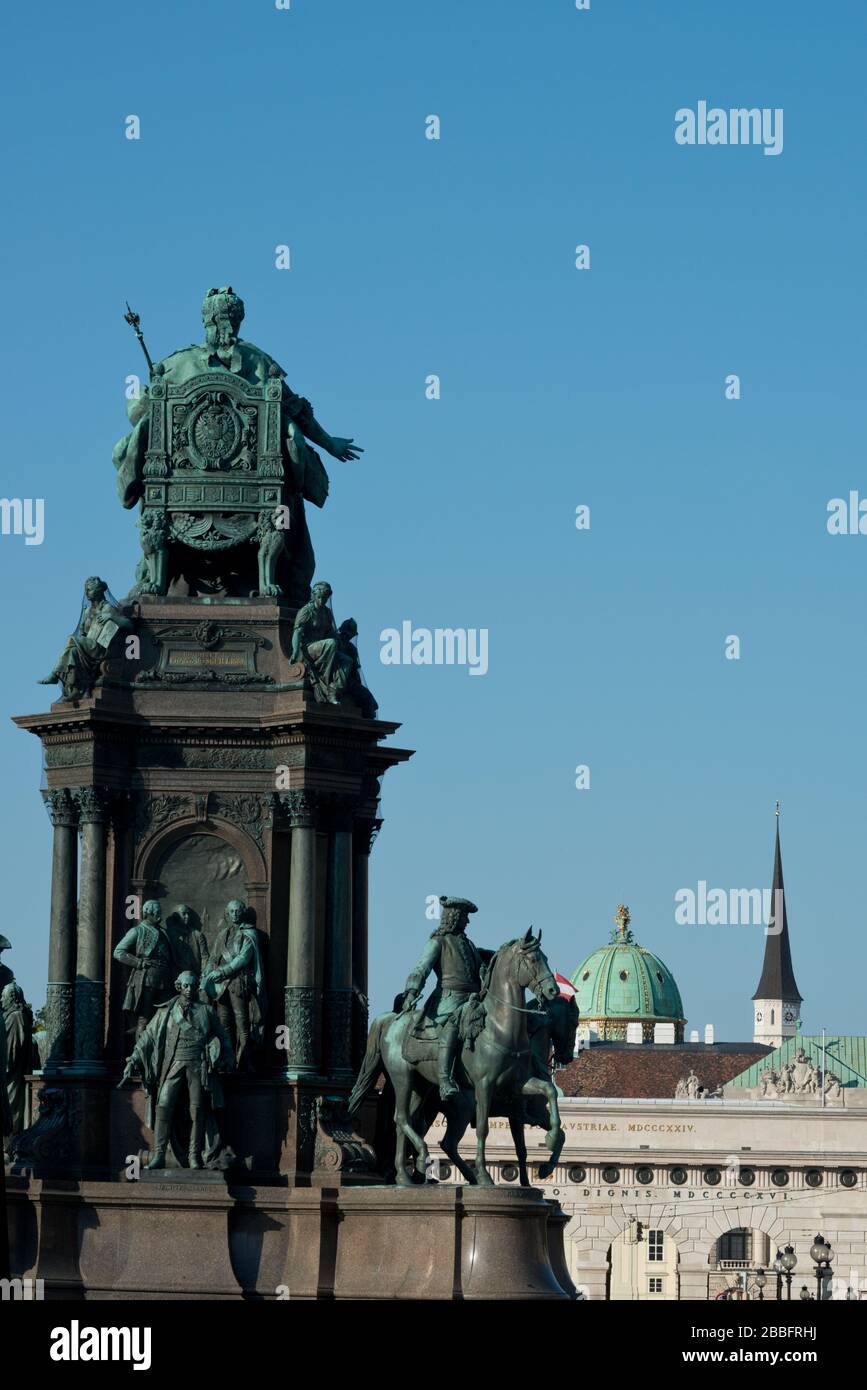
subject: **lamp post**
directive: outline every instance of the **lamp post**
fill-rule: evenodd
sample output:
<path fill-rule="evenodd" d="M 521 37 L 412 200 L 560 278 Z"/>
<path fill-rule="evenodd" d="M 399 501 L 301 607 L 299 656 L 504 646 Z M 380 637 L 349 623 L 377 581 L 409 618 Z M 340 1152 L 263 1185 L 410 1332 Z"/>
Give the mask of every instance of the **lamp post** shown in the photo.
<path fill-rule="evenodd" d="M 818 1233 L 809 1253 L 816 1264 L 815 1274 L 817 1285 L 816 1300 L 821 1301 L 824 1296 L 824 1282 L 827 1276 L 831 1271 L 832 1250 L 830 1244 Z"/>
<path fill-rule="evenodd" d="M 764 1269 L 760 1267 L 754 1272 L 754 1281 L 759 1291 L 758 1297 L 760 1302 L 764 1300 L 764 1288 L 767 1282 L 767 1278 Z"/>
<path fill-rule="evenodd" d="M 777 1300 L 782 1301 L 782 1280 L 785 1276 L 787 1288 L 787 1299 L 791 1301 L 792 1272 L 796 1263 L 794 1248 L 788 1244 L 783 1251 L 778 1249 L 774 1265 L 777 1278 Z"/>
<path fill-rule="evenodd" d="M 800 1299 L 803 1301 L 812 1301 L 813 1297 L 810 1293 L 807 1285 L 801 1285 Z"/>

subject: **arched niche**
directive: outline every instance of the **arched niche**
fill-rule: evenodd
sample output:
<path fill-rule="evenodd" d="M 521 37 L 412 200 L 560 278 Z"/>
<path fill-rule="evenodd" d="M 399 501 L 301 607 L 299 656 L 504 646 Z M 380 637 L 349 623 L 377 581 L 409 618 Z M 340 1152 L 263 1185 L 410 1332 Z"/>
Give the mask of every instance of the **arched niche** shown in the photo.
<path fill-rule="evenodd" d="M 203 828 L 170 840 L 155 857 L 154 864 L 148 875 L 150 890 L 160 901 L 166 919 L 179 903 L 186 903 L 194 912 L 194 924 L 201 927 L 211 948 L 222 924 L 226 905 L 233 899 L 248 900 L 248 867 L 238 847 L 212 829 Z"/>

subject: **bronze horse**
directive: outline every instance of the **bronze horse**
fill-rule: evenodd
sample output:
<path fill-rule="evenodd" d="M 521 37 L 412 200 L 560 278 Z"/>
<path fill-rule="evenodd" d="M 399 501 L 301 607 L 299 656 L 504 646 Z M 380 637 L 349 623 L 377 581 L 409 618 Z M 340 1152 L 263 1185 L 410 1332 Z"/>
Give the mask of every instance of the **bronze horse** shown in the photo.
<path fill-rule="evenodd" d="M 465 1041 L 454 1073 L 460 1092 L 444 1104 L 439 1100 L 436 1059 L 431 1050 L 417 1045 L 418 1058 L 409 1061 L 404 1057 L 405 1044 L 412 1058 L 414 1014 L 403 1012 L 381 1015 L 371 1026 L 365 1058 L 349 1103 L 350 1111 L 357 1110 L 382 1067 L 395 1091 L 395 1182 L 404 1187 L 415 1181 L 405 1164 L 407 1139 L 415 1150 L 415 1168 L 420 1177 L 425 1173 L 429 1156 L 424 1134 L 439 1109 L 447 1118 L 442 1148 L 469 1184 L 493 1185 L 486 1166 L 485 1149 L 491 1114 L 509 1114 L 519 1154 L 523 1151 L 522 1173 L 526 1177 L 526 1150 L 523 1143 L 524 1098 L 546 1102 L 546 1143 L 552 1154 L 539 1171 L 544 1178 L 552 1172 L 564 1142 L 555 1087 L 534 1056 L 530 1039 L 530 1020 L 538 1022 L 539 1008 L 526 1008 L 524 990 L 529 987 L 542 1006 L 558 997 L 559 989 L 540 946 L 541 936 L 533 937 L 531 928 L 524 937 L 508 941 L 496 952 L 487 968 L 480 998 L 484 1006 L 483 1021 L 472 1043 Z M 475 1166 L 469 1167 L 459 1155 L 459 1143 L 474 1118 L 476 1130 Z"/>
<path fill-rule="evenodd" d="M 564 1067 L 573 1059 L 579 1012 L 574 996 L 559 996 L 528 1011 L 528 1030 L 534 1074 L 545 1079 L 550 1078 L 552 1069 Z M 506 1112 L 498 1108 L 492 1114 L 507 1114 L 519 1168 L 519 1183 L 524 1186 L 531 1185 L 526 1164 L 527 1152 L 524 1134 L 525 1124 L 548 1131 L 550 1122 L 547 1098 L 538 1093 L 513 1100 Z M 436 1091 L 430 1091 L 424 1103 L 422 1124 L 425 1135 L 441 1109 L 448 1116 L 448 1104 L 442 1106 Z M 540 1177 L 548 1177 L 556 1165 L 565 1140 L 565 1133 L 561 1127 L 560 1138 L 547 1161 L 540 1168 Z"/>

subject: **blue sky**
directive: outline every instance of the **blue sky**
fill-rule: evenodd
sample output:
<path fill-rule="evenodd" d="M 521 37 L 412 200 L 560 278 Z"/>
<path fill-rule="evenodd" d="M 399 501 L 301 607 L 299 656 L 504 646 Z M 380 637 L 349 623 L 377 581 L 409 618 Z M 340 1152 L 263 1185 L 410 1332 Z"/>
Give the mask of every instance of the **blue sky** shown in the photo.
<path fill-rule="evenodd" d="M 867 537 L 826 534 L 827 501 L 867 487 L 864 453 L 864 7 L 848 4 L 596 0 L 582 13 L 568 0 L 376 0 L 295 0 L 285 13 L 266 1 L 72 7 L 49 0 L 8 20 L 2 128 L 6 190 L 4 496 L 45 498 L 45 543 L 0 535 L 0 621 L 4 635 L 2 837 L 9 960 L 36 1004 L 44 998 L 51 832 L 39 796 L 39 746 L 8 719 L 47 706 L 41 677 L 76 619 L 83 577 L 97 571 L 126 593 L 138 554 L 133 517 L 116 503 L 110 449 L 125 429 L 124 378 L 142 365 L 122 312 L 125 298 L 139 311 L 155 358 L 200 338 L 200 297 L 209 286 L 232 283 L 248 305 L 243 334 L 274 355 L 332 433 L 354 435 L 367 449 L 359 463 L 330 465 L 333 492 L 323 513 L 308 508 L 320 575 L 333 583 L 336 616 L 356 616 L 366 677 L 414 760 L 387 775 L 371 880 L 371 1003 L 386 1005 L 425 941 L 428 894 L 467 894 L 480 905 L 474 935 L 491 945 L 535 923 L 553 965 L 566 973 L 607 937 L 618 902 L 630 904 L 636 936 L 674 969 L 692 1028 L 714 1022 L 717 1038 L 748 1038 L 763 945 L 760 927 L 677 927 L 673 897 L 680 887 L 768 887 L 772 863 L 774 799 L 781 798 L 788 913 L 807 1031 L 863 1032 L 864 571 Z M 490 672 L 379 664 L 379 631 L 402 624 L 489 629 Z M 709 105 L 784 108 L 785 149 L 682 147 L 673 140 L 676 109 Z M 275 270 L 274 246 L 291 246 L 292 270 Z M 591 246 L 591 270 L 574 269 L 575 244 Z M 741 376 L 741 400 L 724 400 L 726 374 Z M 575 531 L 576 505 L 591 506 L 591 530 Z M 726 635 L 741 637 L 741 660 L 724 660 Z M 590 765 L 590 790 L 574 789 L 576 764 Z M 123 137 L 128 114 L 141 117 L 141 140 Z M 425 140 L 427 115 L 441 117 L 441 140 Z M 441 376 L 441 400 L 425 399 L 428 374 Z"/>

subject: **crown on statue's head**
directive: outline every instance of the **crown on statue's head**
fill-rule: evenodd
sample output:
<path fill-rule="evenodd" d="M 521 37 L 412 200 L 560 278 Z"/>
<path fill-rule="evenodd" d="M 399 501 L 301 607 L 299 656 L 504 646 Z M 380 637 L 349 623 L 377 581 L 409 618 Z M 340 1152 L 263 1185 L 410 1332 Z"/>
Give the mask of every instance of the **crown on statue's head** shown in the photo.
<path fill-rule="evenodd" d="M 243 301 L 234 291 L 231 286 L 208 289 L 202 304 L 202 314 L 203 320 L 206 324 L 212 321 L 222 312 L 227 313 L 230 320 L 237 329 L 244 317 L 245 309 Z"/>

